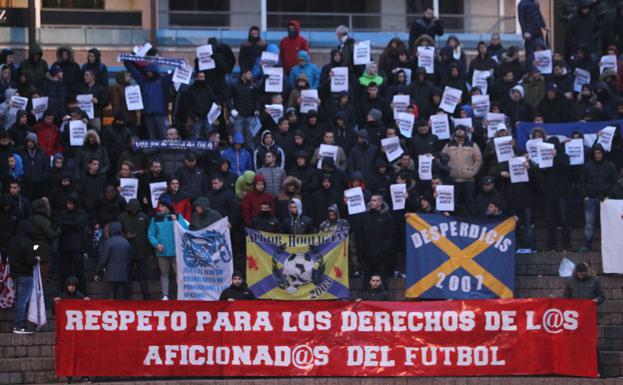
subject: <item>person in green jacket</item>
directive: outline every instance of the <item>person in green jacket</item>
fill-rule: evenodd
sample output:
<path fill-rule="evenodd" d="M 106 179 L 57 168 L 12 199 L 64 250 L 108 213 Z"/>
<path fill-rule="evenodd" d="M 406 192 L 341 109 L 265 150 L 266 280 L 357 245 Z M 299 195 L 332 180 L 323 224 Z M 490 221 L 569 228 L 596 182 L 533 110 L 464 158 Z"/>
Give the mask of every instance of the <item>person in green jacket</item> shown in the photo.
<path fill-rule="evenodd" d="M 241 201 L 247 193 L 253 191 L 253 180 L 255 176 L 255 172 L 251 171 L 245 171 L 243 175 L 238 178 L 235 184 L 235 189 L 236 197 Z"/>

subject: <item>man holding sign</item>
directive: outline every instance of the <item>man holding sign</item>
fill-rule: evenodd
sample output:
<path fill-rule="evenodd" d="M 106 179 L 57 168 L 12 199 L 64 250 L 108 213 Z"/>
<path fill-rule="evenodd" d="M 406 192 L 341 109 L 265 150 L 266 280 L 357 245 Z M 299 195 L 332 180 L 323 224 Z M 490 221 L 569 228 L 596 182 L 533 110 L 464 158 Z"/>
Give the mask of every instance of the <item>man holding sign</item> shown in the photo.
<path fill-rule="evenodd" d="M 80 97 L 84 95 L 91 95 L 92 110 L 92 114 L 89 114 L 90 123 L 100 132 L 102 125 L 103 109 L 107 107 L 109 103 L 108 94 L 106 88 L 96 82 L 96 76 L 93 70 L 86 70 L 83 75 L 84 83 L 78 88 L 76 97 L 79 103 L 81 102 Z M 88 110 L 84 112 L 89 113 Z"/>
<path fill-rule="evenodd" d="M 449 156 L 448 166 L 450 167 L 450 176 L 455 188 L 454 191 L 457 203 L 462 204 L 467 212 L 473 216 L 475 207 L 475 176 L 482 165 L 482 155 L 478 146 L 468 138 L 465 126 L 457 126 L 453 135 L 453 139 L 445 145 L 442 152 Z"/>
<path fill-rule="evenodd" d="M 128 61 L 123 61 L 124 65 L 141 88 L 142 96 L 142 100 L 144 107 L 142 117 L 148 130 L 149 139 L 156 140 L 164 139 L 169 126 L 168 115 L 168 91 L 172 84 L 172 80 L 173 74 L 161 75 L 158 64 L 154 62 L 150 62 L 146 69 L 142 70 L 137 67 L 136 63 Z"/>

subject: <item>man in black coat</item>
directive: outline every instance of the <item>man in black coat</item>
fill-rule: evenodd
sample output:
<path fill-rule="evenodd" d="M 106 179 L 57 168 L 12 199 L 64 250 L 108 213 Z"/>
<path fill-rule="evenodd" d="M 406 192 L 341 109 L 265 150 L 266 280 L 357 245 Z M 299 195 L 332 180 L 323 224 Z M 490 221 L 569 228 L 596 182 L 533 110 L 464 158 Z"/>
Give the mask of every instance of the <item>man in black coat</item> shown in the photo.
<path fill-rule="evenodd" d="M 58 215 L 57 224 L 61 231 L 61 235 L 59 239 L 59 249 L 61 270 L 61 279 L 58 286 L 61 287 L 68 277 L 75 275 L 79 281 L 78 289 L 83 293 L 87 295 L 86 284 L 86 279 L 83 258 L 83 256 L 87 249 L 88 214 L 79 207 L 79 196 L 76 194 L 71 194 L 67 200 L 65 209 Z"/>
<path fill-rule="evenodd" d="M 206 196 L 210 202 L 211 207 L 220 213 L 222 217 L 228 217 L 230 224 L 234 227 L 240 223 L 240 206 L 234 192 L 225 186 L 223 177 L 219 174 L 213 174 L 210 179 L 211 190 L 206 193 Z"/>
<path fill-rule="evenodd" d="M 267 45 L 266 41 L 261 39 L 259 27 L 254 25 L 250 27 L 247 40 L 242 42 L 240 46 L 238 60 L 241 72 L 252 69 L 256 61 L 266 49 Z"/>
<path fill-rule="evenodd" d="M 521 0 L 517 9 L 518 19 L 524 39 L 524 45 L 526 54 L 527 62 L 531 63 L 534 57 L 533 55 L 535 43 L 541 42 L 541 44 L 544 40 L 542 29 L 549 31 L 549 28 L 547 28 L 539 7 L 538 0 Z"/>
<path fill-rule="evenodd" d="M 369 287 L 362 290 L 359 296 L 355 301 L 390 301 L 391 299 L 389 293 L 383 288 L 383 284 L 381 274 L 377 273 L 373 273 L 370 278 L 369 283 Z"/>
<path fill-rule="evenodd" d="M 17 334 L 33 334 L 26 329 L 26 309 L 34 286 L 33 273 L 34 266 L 39 262 L 40 258 L 36 255 L 36 251 L 32 239 L 32 225 L 26 219 L 19 222 L 16 235 L 10 239 L 7 249 L 7 253 L 10 265 L 11 274 L 15 282 L 16 290 L 16 301 L 14 311 L 14 327 L 13 332 Z"/>
<path fill-rule="evenodd" d="M 363 240 L 362 261 L 366 267 L 367 277 L 376 272 L 387 275 L 392 271 L 393 267 L 388 265 L 388 258 L 391 254 L 393 241 L 393 221 L 392 217 L 388 211 L 388 207 L 384 203 L 382 196 L 378 195 L 373 195 L 370 200 L 367 211 L 363 219 Z"/>
<path fill-rule="evenodd" d="M 207 191 L 207 180 L 204 171 L 197 166 L 197 160 L 196 155 L 192 152 L 187 152 L 185 156 L 184 165 L 178 169 L 174 176 L 180 181 L 180 188 L 179 193 L 182 198 L 190 198 L 192 199 L 200 196 L 204 196 Z"/>
<path fill-rule="evenodd" d="M 410 28 L 409 37 L 409 50 L 413 49 L 415 41 L 422 35 L 428 35 L 435 40 L 435 36 L 442 36 L 444 32 L 443 26 L 440 20 L 434 17 L 434 11 L 432 7 L 428 6 L 425 7 L 421 18 L 415 21 Z"/>
<path fill-rule="evenodd" d="M 129 273 L 131 265 L 131 248 L 130 244 L 122 235 L 122 227 L 120 223 L 115 221 L 108 224 L 108 238 L 102 244 L 99 261 L 96 270 L 98 274 L 95 279 L 98 281 L 101 275 L 103 280 L 110 284 L 111 297 L 114 299 L 128 299 L 126 286 L 129 280 Z"/>
<path fill-rule="evenodd" d="M 250 300 L 254 300 L 255 297 L 251 290 L 249 290 L 246 284 L 243 279 L 242 275 L 239 271 L 235 271 L 232 275 L 232 284 L 226 289 L 222 292 L 219 298 L 220 301 Z"/>

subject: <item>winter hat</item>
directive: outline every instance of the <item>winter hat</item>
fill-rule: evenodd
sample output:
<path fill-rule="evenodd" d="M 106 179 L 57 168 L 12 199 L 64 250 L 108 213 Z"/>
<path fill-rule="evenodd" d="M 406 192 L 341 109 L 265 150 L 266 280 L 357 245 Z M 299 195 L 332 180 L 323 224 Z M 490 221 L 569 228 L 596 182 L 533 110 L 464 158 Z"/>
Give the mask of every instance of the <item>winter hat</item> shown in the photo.
<path fill-rule="evenodd" d="M 484 185 L 490 184 L 494 184 L 494 177 L 489 175 L 483 178 L 482 183 Z"/>
<path fill-rule="evenodd" d="M 244 144 L 244 138 L 242 133 L 240 132 L 235 132 L 233 135 L 233 144 Z"/>
<path fill-rule="evenodd" d="M 512 96 L 512 92 L 516 90 L 517 91 L 520 93 L 522 98 L 525 96 L 525 91 L 522 85 L 517 85 L 510 89 L 509 95 Z"/>
<path fill-rule="evenodd" d="M 49 72 L 51 76 L 55 76 L 62 71 L 61 67 L 57 64 L 53 64 L 50 68 Z"/>
<path fill-rule="evenodd" d="M 173 201 L 171 196 L 167 194 L 163 194 L 159 197 L 158 202 L 158 204 L 161 204 L 167 207 L 170 211 L 174 211 Z"/>
<path fill-rule="evenodd" d="M 575 269 L 576 273 L 579 272 L 584 272 L 584 273 L 588 272 L 588 266 L 583 262 L 579 262 L 578 264 L 577 262 Z"/>
<path fill-rule="evenodd" d="M 367 140 L 369 139 L 369 135 L 367 130 L 365 129 L 359 129 L 361 130 L 357 131 L 356 136 L 365 140 Z"/>
<path fill-rule="evenodd" d="M 36 146 L 38 143 L 38 138 L 36 134 L 31 132 L 29 133 L 28 133 L 25 139 L 25 142 L 29 141 L 33 141 L 35 144 Z"/>
<path fill-rule="evenodd" d="M 368 113 L 368 115 L 372 117 L 377 122 L 382 120 L 382 112 L 379 110 L 375 108 L 372 108 Z"/>
<path fill-rule="evenodd" d="M 349 30 L 349 28 L 343 25 L 339 25 L 336 29 L 336 31 L 335 32 L 339 34 L 339 33 L 348 34 Z"/>

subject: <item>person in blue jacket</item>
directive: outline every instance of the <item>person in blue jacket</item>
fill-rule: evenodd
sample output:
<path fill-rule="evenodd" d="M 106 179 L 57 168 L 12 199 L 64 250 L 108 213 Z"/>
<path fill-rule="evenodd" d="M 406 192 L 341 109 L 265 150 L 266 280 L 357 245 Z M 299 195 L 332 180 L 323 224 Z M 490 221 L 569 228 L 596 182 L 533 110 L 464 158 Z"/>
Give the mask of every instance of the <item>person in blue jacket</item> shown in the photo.
<path fill-rule="evenodd" d="M 256 59 L 256 60 L 253 66 L 252 71 L 253 79 L 256 84 L 261 84 L 264 76 L 262 67 L 261 56 Z M 269 44 L 266 49 L 266 52 L 275 53 L 279 58 L 280 51 L 278 45 L 274 44 Z M 280 60 L 273 66 L 276 67 L 282 67 Z"/>
<path fill-rule="evenodd" d="M 177 215 L 174 209 L 173 200 L 169 195 L 163 194 L 159 199 L 157 209 L 157 213 L 151 220 L 148 230 L 148 237 L 150 244 L 154 247 L 158 262 L 162 294 L 162 300 L 169 300 L 169 275 L 171 268 L 176 272 L 176 259 L 174 229 L 175 222 L 179 223 L 184 229 L 188 229 L 188 223 L 182 215 Z"/>
<path fill-rule="evenodd" d="M 241 176 L 246 170 L 253 170 L 253 166 L 250 153 L 244 146 L 245 141 L 242 132 L 235 132 L 233 135 L 233 142 L 231 146 L 223 150 L 221 154 L 223 158 L 228 160 L 230 164 L 230 171 L 237 176 Z"/>
<path fill-rule="evenodd" d="M 145 122 L 150 140 L 160 140 L 166 138 L 166 131 L 169 127 L 168 116 L 168 90 L 172 85 L 172 73 L 164 76 L 160 74 L 158 65 L 155 63 L 150 63 L 147 67 L 144 73 L 138 68 L 134 62 L 124 61 L 124 65 L 138 85 L 140 86 L 144 108 L 142 112 L 142 118 Z"/>
<path fill-rule="evenodd" d="M 297 55 L 298 64 L 291 69 L 289 77 L 289 80 L 292 87 L 296 87 L 296 81 L 297 77 L 301 74 L 305 74 L 310 84 L 310 89 L 318 89 L 320 81 L 320 70 L 318 66 L 310 62 L 310 58 L 307 51 L 301 50 Z"/>

